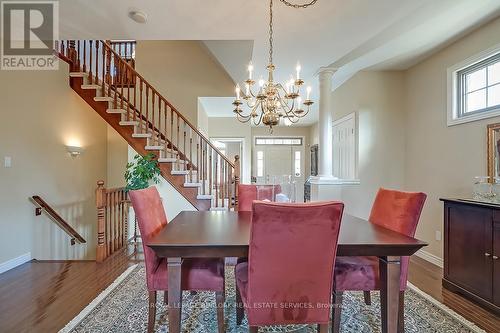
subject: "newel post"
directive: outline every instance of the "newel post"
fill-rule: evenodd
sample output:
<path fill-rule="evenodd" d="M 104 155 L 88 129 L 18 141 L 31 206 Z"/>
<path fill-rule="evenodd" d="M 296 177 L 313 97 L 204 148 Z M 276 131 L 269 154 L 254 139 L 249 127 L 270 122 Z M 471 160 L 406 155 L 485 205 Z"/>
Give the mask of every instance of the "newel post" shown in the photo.
<path fill-rule="evenodd" d="M 106 254 L 105 233 L 105 220 L 106 198 L 106 190 L 104 187 L 104 181 L 101 180 L 97 182 L 96 196 L 97 218 L 97 238 L 96 261 L 101 263 L 106 258 Z"/>
<path fill-rule="evenodd" d="M 239 155 L 235 155 L 234 166 L 234 176 L 233 174 L 234 182 L 234 202 L 235 210 L 238 210 L 238 186 L 240 182 L 240 159 Z"/>

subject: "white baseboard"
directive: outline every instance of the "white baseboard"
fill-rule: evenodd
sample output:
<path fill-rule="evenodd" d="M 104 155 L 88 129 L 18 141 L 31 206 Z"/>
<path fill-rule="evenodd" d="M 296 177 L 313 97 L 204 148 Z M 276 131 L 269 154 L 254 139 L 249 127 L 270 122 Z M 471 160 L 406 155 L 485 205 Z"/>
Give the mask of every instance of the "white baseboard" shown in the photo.
<path fill-rule="evenodd" d="M 18 257 L 9 260 L 2 263 L 0 263 L 0 274 L 12 269 L 25 263 L 31 260 L 32 259 L 30 251 Z"/>
<path fill-rule="evenodd" d="M 443 268 L 443 259 L 428 252 L 426 251 L 420 250 L 416 252 L 415 255 L 431 263 L 441 268 Z"/>

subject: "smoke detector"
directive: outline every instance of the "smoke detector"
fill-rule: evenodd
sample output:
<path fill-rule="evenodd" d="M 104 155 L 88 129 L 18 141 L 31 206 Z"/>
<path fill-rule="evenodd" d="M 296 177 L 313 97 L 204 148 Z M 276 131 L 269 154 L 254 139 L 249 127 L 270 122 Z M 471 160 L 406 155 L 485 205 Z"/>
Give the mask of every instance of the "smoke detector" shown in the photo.
<path fill-rule="evenodd" d="M 128 16 L 133 20 L 138 23 L 139 23 L 143 24 L 147 22 L 147 14 L 141 11 L 137 10 L 133 10 L 131 11 L 130 11 Z"/>

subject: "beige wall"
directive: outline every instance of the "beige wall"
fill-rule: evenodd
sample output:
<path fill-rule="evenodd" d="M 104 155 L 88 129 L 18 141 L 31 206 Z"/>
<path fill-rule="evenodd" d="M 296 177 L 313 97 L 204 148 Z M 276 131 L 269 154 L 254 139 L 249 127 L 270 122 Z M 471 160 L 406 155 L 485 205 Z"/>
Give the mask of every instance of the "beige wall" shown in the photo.
<path fill-rule="evenodd" d="M 107 176 L 106 187 L 111 188 L 126 186 L 124 175 L 126 169 L 126 165 L 128 161 L 128 144 L 123 137 L 116 132 L 109 124 L 107 127 Z"/>
<path fill-rule="evenodd" d="M 210 138 L 240 138 L 244 139 L 244 143 L 241 170 L 242 174 L 241 178 L 243 183 L 250 183 L 251 157 L 252 138 L 251 127 L 248 123 L 240 123 L 233 117 L 212 117 L 208 119 L 208 133 Z M 230 156 L 231 161 L 234 158 Z"/>
<path fill-rule="evenodd" d="M 202 103 L 198 100 L 198 121 L 197 128 L 207 137 L 209 132 L 208 128 L 209 124 L 208 125 L 209 119 L 205 109 L 204 108 Z"/>
<path fill-rule="evenodd" d="M 407 188 L 426 192 L 428 197 L 418 230 L 417 235 L 431 244 L 425 250 L 441 258 L 443 251 L 443 242 L 435 240 L 435 231 L 443 232 L 443 208 L 439 197 L 470 197 L 473 177 L 487 174 L 486 157 L 486 124 L 500 121 L 500 118 L 495 118 L 449 127 L 446 122 L 447 96 L 447 68 L 491 47 L 500 43 L 500 17 L 408 70 L 406 74 L 407 104 L 406 110 L 407 118 L 406 124 L 407 134 L 405 179 Z"/>
<path fill-rule="evenodd" d="M 234 91 L 234 82 L 220 65 L 213 57 L 202 43 L 198 41 L 138 41 L 136 51 L 136 70 L 185 116 L 197 127 L 198 121 L 198 97 L 223 96 L 232 96 Z"/>
<path fill-rule="evenodd" d="M 358 73 L 332 93 L 332 104 L 335 121 L 353 112 L 357 112 L 357 118 L 359 138 L 358 145 L 359 158 L 358 165 L 358 173 L 359 185 L 345 185 L 339 187 L 342 199 L 345 203 L 345 209 L 347 213 L 366 218 L 368 217 L 374 197 L 379 187 L 402 189 L 404 185 L 405 138 L 404 87 L 404 77 L 402 72 L 393 71 L 367 72 Z"/>
<path fill-rule="evenodd" d="M 61 62 L 59 71 L 0 71 L 0 119 L 0 227 L 2 238 L 0 245 L 0 263 L 4 262 L 30 252 L 33 258 L 42 259 L 91 259 L 95 258 L 96 224 L 96 212 L 94 194 L 97 180 L 102 179 L 106 180 L 106 146 L 107 134 L 106 123 L 68 85 L 68 66 Z M 33 195 L 40 195 L 57 211 L 87 240 L 87 244 L 70 246 L 70 238 L 45 216 L 35 217 L 33 204 L 27 199 Z M 80 144 L 86 151 L 78 158 L 71 158 L 64 147 L 68 144 Z M 5 156 L 12 156 L 12 168 L 4 168 L 3 160 Z"/>

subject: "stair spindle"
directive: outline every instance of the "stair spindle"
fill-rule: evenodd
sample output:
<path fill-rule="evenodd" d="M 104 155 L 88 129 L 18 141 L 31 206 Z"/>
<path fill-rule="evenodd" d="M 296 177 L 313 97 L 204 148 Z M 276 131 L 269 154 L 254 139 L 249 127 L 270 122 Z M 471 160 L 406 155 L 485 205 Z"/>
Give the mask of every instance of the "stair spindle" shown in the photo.
<path fill-rule="evenodd" d="M 145 119 L 146 133 L 149 133 L 149 85 L 145 84 L 146 88 L 145 93 L 146 94 L 145 97 L 146 108 L 145 115 Z"/>
<path fill-rule="evenodd" d="M 176 143 L 177 149 L 176 153 L 177 161 L 176 165 L 178 169 L 179 171 L 180 169 L 180 130 L 180 118 L 178 114 L 175 114 L 178 116 L 176 117 L 177 133 Z"/>
<path fill-rule="evenodd" d="M 218 181 L 219 183 L 218 174 L 218 157 L 217 154 L 214 158 L 215 165 L 214 166 L 214 174 L 215 186 L 215 190 L 216 204 L 215 202 L 216 209 L 219 205 L 219 202 L 218 204 L 219 198 L 219 190 Z"/>
<path fill-rule="evenodd" d="M 125 74 L 127 85 L 126 87 L 127 91 L 127 120 L 130 120 L 130 100 L 131 102 L 130 95 L 130 86 L 131 82 L 129 74 L 130 73 L 129 68 L 130 67 L 126 66 Z"/>
<path fill-rule="evenodd" d="M 207 170 L 209 174 L 209 194 L 212 195 L 212 176 L 213 172 L 212 161 L 212 148 L 208 149 L 208 153 L 209 157 L 208 158 L 208 170 Z"/>
<path fill-rule="evenodd" d="M 192 130 L 193 129 L 189 128 L 189 174 L 191 184 L 193 181 L 193 163 L 192 154 L 193 146 L 192 148 L 193 143 L 192 136 Z"/>
<path fill-rule="evenodd" d="M 155 94 L 154 90 L 152 90 L 151 97 L 151 110 L 152 116 L 151 123 L 152 127 L 151 132 L 152 130 L 152 135 L 151 139 L 152 145 L 155 145 L 156 143 L 156 134 L 154 128 L 156 127 L 155 124 Z"/>
<path fill-rule="evenodd" d="M 143 115 L 143 83 L 141 78 L 139 78 L 139 94 L 140 104 L 139 111 L 140 109 L 139 126 L 139 132 L 142 133 L 143 133 L 143 120 L 144 122 Z"/>
<path fill-rule="evenodd" d="M 76 66 L 78 71 L 80 71 L 80 40 L 77 40 L 77 49 Z"/>
<path fill-rule="evenodd" d="M 102 87 L 101 85 L 102 95 L 107 97 L 105 88 L 106 78 L 106 69 L 107 65 L 106 58 L 106 49 L 104 45 L 103 43 L 102 52 Z"/>
<path fill-rule="evenodd" d="M 125 70 L 125 62 L 121 59 L 119 59 L 120 65 L 120 84 L 121 88 L 120 101 L 120 108 L 123 109 L 124 109 L 124 88 L 125 80 L 124 76 Z"/>
<path fill-rule="evenodd" d="M 201 137 L 197 135 L 195 136 L 197 137 L 196 144 L 196 159 L 197 159 L 196 163 L 197 167 L 196 180 L 197 183 L 200 183 L 201 164 L 201 160 L 200 155 L 201 157 L 200 145 L 200 141 Z M 203 184 L 202 185 L 203 187 Z"/>
<path fill-rule="evenodd" d="M 92 61 L 93 47 L 92 49 L 93 42 L 91 39 L 89 42 L 89 77 L 88 75 L 89 80 L 89 84 L 92 84 L 93 82 L 92 65 Z"/>
<path fill-rule="evenodd" d="M 83 65 L 82 70 L 85 74 L 86 72 L 86 60 L 87 56 L 86 49 L 87 41 L 85 40 L 82 41 L 83 45 Z"/>
<path fill-rule="evenodd" d="M 173 150 L 174 142 L 173 144 L 174 132 L 174 120 L 172 108 L 169 107 L 170 113 L 170 146 L 171 152 L 170 157 L 173 157 Z"/>
<path fill-rule="evenodd" d="M 99 80 L 98 76 L 99 70 L 99 40 L 96 40 L 95 43 L 95 64 L 96 62 L 95 71 L 95 81 L 94 79 L 95 84 L 99 84 Z"/>

